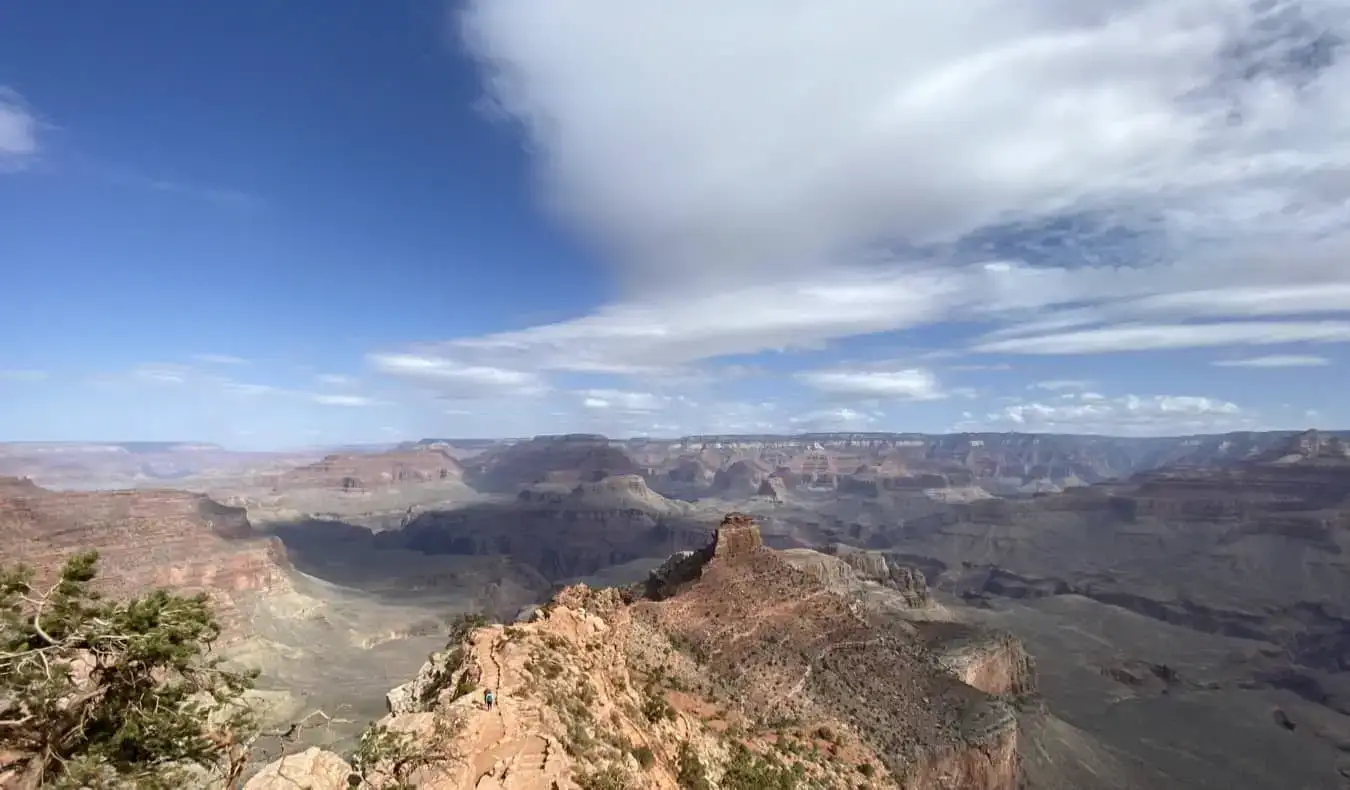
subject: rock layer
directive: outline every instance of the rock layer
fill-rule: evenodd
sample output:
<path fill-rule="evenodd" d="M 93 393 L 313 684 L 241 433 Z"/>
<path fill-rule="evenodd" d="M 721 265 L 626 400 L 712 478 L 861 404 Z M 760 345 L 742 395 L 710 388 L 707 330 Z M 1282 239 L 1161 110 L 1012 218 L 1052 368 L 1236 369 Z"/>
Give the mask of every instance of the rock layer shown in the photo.
<path fill-rule="evenodd" d="M 0 479 L 0 541 L 6 546 L 5 559 L 33 565 L 41 577 L 51 577 L 70 555 L 89 548 L 100 551 L 100 585 L 112 595 L 138 594 L 163 585 L 187 592 L 202 591 L 213 595 L 228 637 L 237 635 L 238 615 L 236 607 L 240 595 L 289 589 L 289 565 L 280 540 L 255 534 L 242 509 L 224 506 L 202 495 L 168 490 L 85 492 L 51 492 L 24 480 Z"/>

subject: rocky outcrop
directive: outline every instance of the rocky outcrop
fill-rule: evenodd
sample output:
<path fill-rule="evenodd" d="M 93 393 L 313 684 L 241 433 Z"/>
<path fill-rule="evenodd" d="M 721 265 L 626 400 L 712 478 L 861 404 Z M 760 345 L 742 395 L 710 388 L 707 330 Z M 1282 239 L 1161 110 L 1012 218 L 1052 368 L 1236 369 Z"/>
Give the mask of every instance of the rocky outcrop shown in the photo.
<path fill-rule="evenodd" d="M 280 758 L 249 779 L 243 790 L 337 790 L 350 787 L 349 779 L 353 774 L 352 767 L 339 756 L 316 747 L 310 747 L 302 752 Z"/>
<path fill-rule="evenodd" d="M 712 494 L 723 497 L 738 497 L 745 498 L 755 495 L 764 479 L 768 476 L 768 470 L 748 460 L 743 459 L 735 461 L 725 468 L 716 471 L 710 489 Z"/>
<path fill-rule="evenodd" d="M 992 695 L 1022 696 L 1036 692 L 1035 662 L 1020 641 L 1006 632 L 963 629 L 954 629 L 948 623 L 935 623 L 925 626 L 925 636 L 932 641 L 941 665 L 964 683 Z"/>
<path fill-rule="evenodd" d="M 181 491 L 153 490 L 90 492 L 52 492 L 23 481 L 0 482 L 0 541 L 5 547 L 5 560 L 28 563 L 43 577 L 52 576 L 72 553 L 95 548 L 101 555 L 98 583 L 109 593 L 122 596 L 146 592 L 155 587 L 166 586 L 189 592 L 208 592 L 214 599 L 228 638 L 239 636 L 237 604 L 242 596 L 290 589 L 289 564 L 280 540 L 254 533 L 243 509 L 227 507 L 204 496 Z"/>
<path fill-rule="evenodd" d="M 701 776 L 713 787 L 732 772 L 754 773 L 770 784 L 775 774 L 829 787 L 897 786 L 914 790 L 1015 790 L 1020 779 L 1019 720 L 1007 697 L 1030 692 L 1028 679 L 1016 677 L 1016 643 L 949 623 L 935 636 L 875 619 L 762 545 L 757 525 L 741 514 L 731 514 L 705 549 L 676 555 L 655 576 L 665 581 L 659 601 L 617 589 L 564 588 L 528 622 L 476 629 L 459 644 L 462 658 L 497 695 L 498 705 L 487 711 L 473 682 L 445 684 L 445 656 L 434 656 L 412 684 L 395 694 L 382 725 L 424 744 L 425 762 L 405 779 L 423 788 L 488 787 L 513 790 L 608 786 L 678 790 Z M 316 771 L 340 771 L 340 763 L 309 754 Z M 434 743 L 434 732 L 452 732 L 448 742 Z M 803 757 L 824 748 L 830 760 Z M 963 654 L 955 647 L 963 637 L 969 647 Z M 1046 755 L 1059 756 L 1048 741 Z"/>
<path fill-rule="evenodd" d="M 465 481 L 481 491 L 515 493 L 520 487 L 544 483 L 573 486 L 579 483 L 597 481 L 609 476 L 642 474 L 643 469 L 623 448 L 601 436 L 579 434 L 575 435 L 537 437 L 531 440 L 492 448 L 473 458 L 466 468 Z"/>
<path fill-rule="evenodd" d="M 881 584 L 899 593 L 911 608 L 924 608 L 931 604 L 927 581 L 923 573 L 917 568 L 899 564 L 894 560 L 889 560 L 883 552 L 862 550 L 836 543 L 827 546 L 824 552 L 838 557 L 854 570 L 859 578 Z"/>
<path fill-rule="evenodd" d="M 715 533 L 711 552 L 712 558 L 727 561 L 734 561 L 745 557 L 765 548 L 759 526 L 750 516 L 740 513 L 731 513 L 724 518 Z"/>

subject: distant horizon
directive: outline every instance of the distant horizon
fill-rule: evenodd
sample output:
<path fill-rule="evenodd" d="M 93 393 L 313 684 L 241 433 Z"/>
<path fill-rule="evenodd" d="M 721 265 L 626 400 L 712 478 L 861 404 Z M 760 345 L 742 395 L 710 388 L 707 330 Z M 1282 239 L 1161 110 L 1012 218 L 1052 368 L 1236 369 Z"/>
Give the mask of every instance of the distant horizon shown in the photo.
<path fill-rule="evenodd" d="M 569 432 L 523 436 L 477 437 L 462 436 L 454 437 L 427 436 L 393 441 L 297 445 L 264 449 L 234 447 L 216 442 L 193 440 L 42 440 L 0 441 L 0 446 L 42 446 L 79 445 L 121 447 L 136 445 L 187 447 L 197 446 L 231 452 L 270 454 L 285 454 L 306 451 L 339 449 L 344 447 L 363 448 L 394 448 L 400 445 L 435 442 L 518 442 L 544 438 L 592 435 L 618 442 L 636 441 L 673 442 L 706 439 L 807 438 L 819 436 L 849 436 L 872 437 L 908 436 L 921 437 L 991 436 L 1068 437 L 1095 438 L 1144 442 L 1152 441 L 1259 434 L 1298 434 L 1312 432 L 1350 436 L 1350 428 L 1305 427 L 1301 428 L 1273 428 L 1180 434 L 1163 434 L 1146 436 L 1054 431 L 965 431 L 943 432 L 901 431 L 816 431 L 792 433 L 749 433 L 693 434 L 670 436 L 593 434 L 589 432 Z"/>

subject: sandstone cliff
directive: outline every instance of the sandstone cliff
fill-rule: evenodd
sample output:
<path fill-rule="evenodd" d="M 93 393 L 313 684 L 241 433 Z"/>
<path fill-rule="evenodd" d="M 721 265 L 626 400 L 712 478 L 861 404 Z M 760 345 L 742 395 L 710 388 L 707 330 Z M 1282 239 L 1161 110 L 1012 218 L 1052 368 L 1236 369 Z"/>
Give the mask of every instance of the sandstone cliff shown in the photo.
<path fill-rule="evenodd" d="M 121 595 L 141 593 L 162 585 L 186 592 L 206 591 L 215 599 L 228 639 L 238 635 L 236 605 L 241 595 L 289 589 L 289 565 L 280 540 L 255 534 L 242 509 L 224 506 L 200 494 L 168 490 L 77 492 L 52 492 L 22 480 L 0 477 L 0 538 L 6 560 L 32 565 L 42 577 L 55 573 L 69 555 L 93 548 L 101 554 L 99 583 L 110 593 Z"/>
<path fill-rule="evenodd" d="M 391 732 L 406 733 L 422 757 L 406 779 L 424 788 L 722 788 L 726 790 L 793 787 L 1013 790 L 1021 779 L 1018 705 L 1035 691 L 1032 664 L 1015 640 L 1002 636 L 991 639 L 956 623 L 927 624 L 887 619 L 831 589 L 763 545 L 755 522 L 733 513 L 704 549 L 676 554 L 642 586 L 593 590 L 580 584 L 563 590 L 528 622 L 477 628 L 433 656 L 416 679 L 390 693 L 390 713 L 380 724 Z M 286 787 L 298 777 L 315 790 L 345 786 L 338 756 L 310 752 L 272 764 L 248 783 L 251 790 Z M 483 688 L 495 690 L 500 704 L 488 711 L 481 703 Z M 388 768 L 359 766 L 368 775 Z"/>

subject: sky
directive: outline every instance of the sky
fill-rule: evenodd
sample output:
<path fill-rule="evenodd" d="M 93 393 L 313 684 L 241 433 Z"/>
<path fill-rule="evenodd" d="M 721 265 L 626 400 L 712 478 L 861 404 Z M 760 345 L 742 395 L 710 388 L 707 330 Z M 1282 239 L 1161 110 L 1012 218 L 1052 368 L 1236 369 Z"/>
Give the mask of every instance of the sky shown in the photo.
<path fill-rule="evenodd" d="M 1350 52 L 1350 7 L 1342 0 L 962 0 L 937 4 L 883 0 L 575 0 L 174 2 L 18 0 L 0 10 L 0 441 L 193 440 L 246 448 L 590 431 L 618 436 L 820 431 L 1040 431 L 1145 435 L 1350 426 Z"/>

